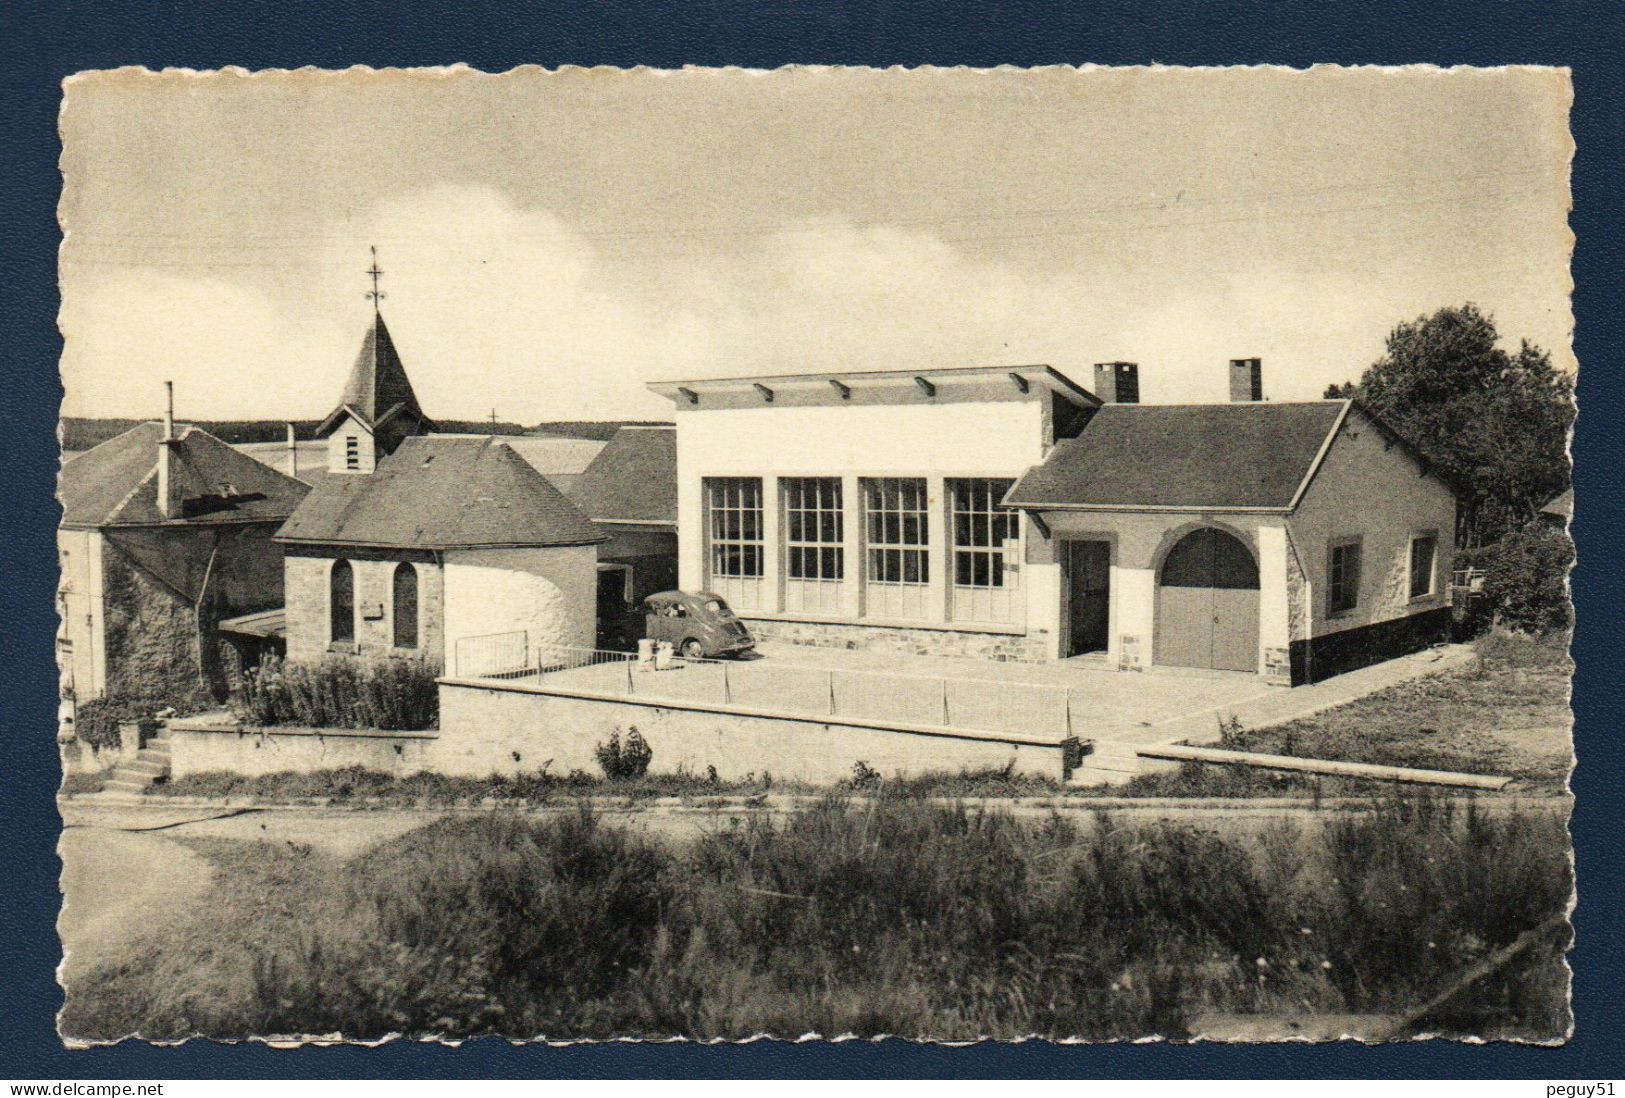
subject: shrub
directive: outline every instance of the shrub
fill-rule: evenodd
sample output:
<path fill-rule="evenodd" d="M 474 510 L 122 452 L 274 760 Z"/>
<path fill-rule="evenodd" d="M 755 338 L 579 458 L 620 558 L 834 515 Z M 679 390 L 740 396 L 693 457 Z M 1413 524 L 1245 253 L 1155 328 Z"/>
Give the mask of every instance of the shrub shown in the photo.
<path fill-rule="evenodd" d="M 160 699 L 109 695 L 79 704 L 75 708 L 74 719 L 75 735 L 81 742 L 98 749 L 117 747 L 120 741 L 119 724 L 133 722 L 141 722 L 149 734 L 158 724 L 155 714 L 165 709 L 174 709 L 179 712 L 187 712 L 196 706 L 185 702 L 177 704 Z"/>
<path fill-rule="evenodd" d="M 1472 565 L 1485 569 L 1483 591 L 1476 597 L 1473 616 L 1480 628 L 1491 623 L 1512 629 L 1541 633 L 1566 627 L 1572 622 L 1572 608 L 1566 579 L 1575 556 L 1572 542 L 1566 532 L 1541 522 L 1508 534 L 1495 543 L 1470 555 Z"/>
<path fill-rule="evenodd" d="M 613 780 L 624 780 L 640 778 L 646 774 L 652 758 L 652 749 L 633 725 L 623 745 L 618 730 L 612 733 L 608 742 L 596 744 L 595 754 L 605 776 Z"/>
<path fill-rule="evenodd" d="M 232 711 L 245 723 L 255 725 L 290 725 L 397 730 L 422 730 L 435 727 L 438 720 L 437 666 L 423 659 L 387 659 L 369 663 L 335 659 L 312 665 L 269 658 L 242 676 L 233 697 Z"/>
<path fill-rule="evenodd" d="M 1097 815 L 1089 825 L 880 795 L 854 803 L 834 796 L 782 816 L 756 815 L 684 842 L 601 824 L 588 810 L 542 818 L 501 813 L 443 819 L 341 864 L 298 843 L 220 844 L 209 856 L 232 858 L 195 914 L 158 928 L 150 943 L 70 985 L 62 1031 L 80 1037 L 343 1033 L 346 1037 L 494 1033 L 526 1038 L 802 1035 L 1181 1037 L 1192 1012 L 1399 1013 L 1424 1001 L 1455 974 L 1566 908 L 1573 889 L 1562 815 L 1472 814 L 1423 798 L 1393 799 L 1361 814 L 1239 833 Z M 1428 1028 L 1550 1040 L 1569 1025 L 1561 942 L 1463 991 Z"/>

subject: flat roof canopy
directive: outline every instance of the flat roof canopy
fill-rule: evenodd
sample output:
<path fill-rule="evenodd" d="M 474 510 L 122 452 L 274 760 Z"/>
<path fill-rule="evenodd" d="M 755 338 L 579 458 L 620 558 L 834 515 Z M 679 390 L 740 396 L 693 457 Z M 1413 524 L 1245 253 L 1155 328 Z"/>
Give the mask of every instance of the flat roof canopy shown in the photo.
<path fill-rule="evenodd" d="M 1100 407 L 1100 399 L 1048 365 L 1020 365 L 847 372 L 834 371 L 651 382 L 648 389 L 673 401 L 679 410 L 691 407 L 735 407 L 779 404 L 806 405 L 938 403 L 1023 399 L 1045 389 L 1078 406 Z"/>

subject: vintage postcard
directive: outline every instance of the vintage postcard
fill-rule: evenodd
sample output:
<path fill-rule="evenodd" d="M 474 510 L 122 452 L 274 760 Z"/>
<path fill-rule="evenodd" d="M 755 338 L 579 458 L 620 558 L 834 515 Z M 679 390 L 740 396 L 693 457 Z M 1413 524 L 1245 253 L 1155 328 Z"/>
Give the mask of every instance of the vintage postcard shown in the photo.
<path fill-rule="evenodd" d="M 1570 428 L 1574 422 L 1567 70 L 1396 68 L 1136 68 L 87 72 L 66 81 L 62 111 L 61 834 L 63 1041 L 751 1039 L 1400 1041 L 1432 1036 L 1561 1044 L 1570 1034 Z"/>

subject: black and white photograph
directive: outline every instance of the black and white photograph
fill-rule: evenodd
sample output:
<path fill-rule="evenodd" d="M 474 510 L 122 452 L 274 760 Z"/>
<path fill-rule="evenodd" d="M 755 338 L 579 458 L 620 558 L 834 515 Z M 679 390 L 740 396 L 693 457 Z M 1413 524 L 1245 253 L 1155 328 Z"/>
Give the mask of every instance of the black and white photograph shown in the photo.
<path fill-rule="evenodd" d="M 59 685 L 62 1042 L 531 1042 L 812 1040 L 1565 1043 L 1572 1035 L 1571 432 L 1576 421 L 1568 69 L 1396 67 L 607 68 L 81 71 L 62 85 Z"/>

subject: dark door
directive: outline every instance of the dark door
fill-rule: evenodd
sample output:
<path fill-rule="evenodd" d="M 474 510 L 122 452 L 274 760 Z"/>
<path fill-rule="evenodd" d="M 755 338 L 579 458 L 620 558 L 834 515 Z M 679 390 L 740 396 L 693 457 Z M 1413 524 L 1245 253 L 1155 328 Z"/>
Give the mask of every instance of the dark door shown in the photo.
<path fill-rule="evenodd" d="M 1073 540 L 1067 542 L 1069 629 L 1068 656 L 1105 650 L 1108 646 L 1109 606 L 1110 542 Z"/>
<path fill-rule="evenodd" d="M 639 623 L 634 615 L 627 599 L 628 572 L 621 568 L 601 568 L 598 573 L 597 597 L 598 646 L 603 648 L 622 649 L 635 644 Z"/>
<path fill-rule="evenodd" d="M 1247 547 L 1235 537 L 1217 528 L 1201 528 L 1181 538 L 1165 559 L 1159 579 L 1155 636 L 1155 661 L 1164 665 L 1247 671 L 1256 671 L 1258 663 L 1258 618 L 1259 584 L 1257 565 Z"/>

